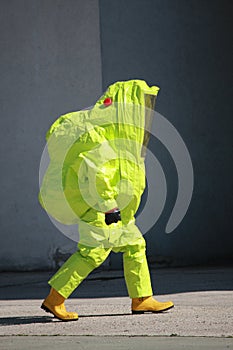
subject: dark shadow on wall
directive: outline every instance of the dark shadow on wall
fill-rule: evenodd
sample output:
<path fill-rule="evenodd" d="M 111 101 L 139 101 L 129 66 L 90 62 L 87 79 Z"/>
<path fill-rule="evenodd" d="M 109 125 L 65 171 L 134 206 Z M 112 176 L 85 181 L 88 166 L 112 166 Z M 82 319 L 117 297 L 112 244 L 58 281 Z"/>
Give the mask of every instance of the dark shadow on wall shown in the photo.
<path fill-rule="evenodd" d="M 165 268 L 151 269 L 151 276 L 154 293 L 156 295 L 160 295 L 201 291 L 222 291 L 233 290 L 233 266 L 228 266 L 216 267 L 209 266 L 205 267 L 193 267 Z M 53 273 L 44 272 L 16 273 L 5 273 L 0 274 L 2 283 L 0 287 L 0 300 L 33 299 L 44 299 L 48 292 L 49 288 L 47 281 Z M 123 271 L 102 271 L 92 274 L 72 293 L 71 298 L 93 298 L 116 297 L 124 297 L 128 296 L 125 281 L 123 275 Z"/>
<path fill-rule="evenodd" d="M 231 213 L 232 209 L 232 95 L 232 62 L 233 58 L 232 39 L 232 1 L 171 0 L 120 0 L 111 2 L 111 15 L 109 15 L 109 0 L 100 0 L 101 53 L 103 84 L 104 89 L 115 81 L 133 79 L 144 79 L 151 85 L 157 85 L 161 87 L 156 104 L 156 110 L 165 117 L 177 129 L 189 150 L 194 170 L 194 191 L 190 207 L 176 234 L 164 235 L 164 229 L 172 210 L 177 189 L 175 167 L 162 145 L 154 142 L 152 151 L 160 162 L 166 177 L 168 187 L 166 204 L 160 220 L 154 229 L 155 233 L 148 236 L 148 254 L 155 257 L 154 246 L 156 246 L 156 254 L 163 256 L 172 256 L 174 261 L 181 260 L 183 264 L 203 264 L 216 258 L 221 259 L 232 255 L 233 242 Z"/>

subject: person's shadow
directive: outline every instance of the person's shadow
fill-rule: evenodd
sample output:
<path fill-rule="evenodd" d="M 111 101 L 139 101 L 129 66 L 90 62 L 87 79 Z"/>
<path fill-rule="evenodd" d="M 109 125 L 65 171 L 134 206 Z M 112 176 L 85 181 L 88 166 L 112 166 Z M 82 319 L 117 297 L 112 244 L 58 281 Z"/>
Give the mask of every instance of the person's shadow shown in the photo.
<path fill-rule="evenodd" d="M 22 325 L 29 324 L 41 323 L 62 322 L 62 321 L 57 319 L 51 315 L 52 316 L 23 316 L 13 317 L 15 316 L 9 317 L 0 317 L 0 326 Z M 130 313 L 119 313 L 115 314 L 115 313 L 108 314 L 104 313 L 106 314 L 95 314 L 79 315 L 79 318 L 86 318 L 101 317 L 126 316 L 133 315 Z M 66 322 L 68 321 L 63 321 Z"/>
<path fill-rule="evenodd" d="M 0 320 L 0 326 L 19 325 L 25 324 L 40 323 L 46 323 L 53 322 L 53 317 L 43 316 L 20 316 L 16 317 L 12 316 L 13 317 L 1 317 Z"/>

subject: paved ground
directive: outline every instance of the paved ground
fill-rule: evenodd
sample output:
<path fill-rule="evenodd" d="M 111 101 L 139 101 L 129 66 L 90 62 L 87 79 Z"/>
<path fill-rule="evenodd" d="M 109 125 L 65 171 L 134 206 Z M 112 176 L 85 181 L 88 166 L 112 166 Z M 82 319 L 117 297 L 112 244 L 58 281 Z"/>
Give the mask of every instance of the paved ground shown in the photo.
<path fill-rule="evenodd" d="M 63 349 L 72 350 L 130 350 L 128 349 L 137 350 L 191 350 L 228 350 L 232 349 L 232 340 L 227 338 L 203 338 L 181 337 L 118 337 L 120 336 L 112 337 L 97 337 L 67 336 L 45 337 L 37 336 L 21 337 L 14 336 L 8 337 L 0 338 L 0 350 L 19 350 L 32 349 L 37 350 L 41 349 L 48 350 L 65 350 Z"/>
<path fill-rule="evenodd" d="M 66 302 L 67 310 L 78 311 L 80 317 L 78 321 L 72 322 L 60 322 L 39 308 L 41 303 L 49 289 L 46 282 L 51 274 L 46 272 L 14 273 L 1 273 L 0 278 L 1 282 L 0 291 L 0 349 L 63 349 L 68 342 L 67 349 L 118 349 L 138 349 L 143 347 L 147 349 L 212 349 L 233 349 L 233 267 L 224 267 L 160 269 L 152 270 L 151 274 L 156 298 L 160 300 L 174 300 L 175 308 L 161 314 L 132 315 L 130 311 L 130 303 L 121 271 L 99 271 L 91 275 Z"/>

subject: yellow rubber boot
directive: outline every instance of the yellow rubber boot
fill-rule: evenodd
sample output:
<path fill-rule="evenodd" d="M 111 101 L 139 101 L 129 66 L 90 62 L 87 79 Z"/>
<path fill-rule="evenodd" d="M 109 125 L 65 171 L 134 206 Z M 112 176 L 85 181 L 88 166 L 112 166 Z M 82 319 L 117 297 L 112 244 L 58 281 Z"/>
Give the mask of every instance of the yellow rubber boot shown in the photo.
<path fill-rule="evenodd" d="M 165 311 L 175 306 L 172 301 L 164 302 L 160 302 L 149 296 L 150 297 L 133 298 L 132 301 L 132 313 L 135 314 L 141 314 L 147 312 L 151 312 L 156 313 Z"/>
<path fill-rule="evenodd" d="M 52 287 L 49 294 L 40 307 L 44 310 L 51 313 L 57 318 L 63 321 L 73 321 L 78 319 L 78 314 L 74 312 L 67 312 L 63 301 L 67 300 L 54 289 Z"/>

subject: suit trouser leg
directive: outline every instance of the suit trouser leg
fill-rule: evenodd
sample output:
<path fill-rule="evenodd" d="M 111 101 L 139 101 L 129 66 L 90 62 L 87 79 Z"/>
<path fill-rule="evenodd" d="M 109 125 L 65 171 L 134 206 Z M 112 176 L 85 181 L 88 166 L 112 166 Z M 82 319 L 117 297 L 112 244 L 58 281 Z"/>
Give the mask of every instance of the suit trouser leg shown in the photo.
<path fill-rule="evenodd" d="M 65 298 L 68 298 L 69 296 L 79 285 L 88 275 L 92 271 L 103 263 L 108 256 L 111 250 L 110 248 L 94 247 L 89 247 L 78 243 L 78 251 L 73 254 L 62 266 L 52 278 L 48 282 L 55 290 Z"/>
<path fill-rule="evenodd" d="M 88 275 L 91 272 L 105 261 L 111 251 L 119 252 L 123 252 L 124 273 L 129 296 L 133 298 L 143 297 L 153 295 L 152 290 L 150 277 L 145 250 L 145 241 L 135 224 L 130 224 L 124 227 L 121 227 L 123 240 L 120 237 L 121 246 L 117 249 L 117 240 L 115 246 L 116 247 L 109 248 L 109 246 L 105 248 L 97 246 L 93 247 L 79 243 L 78 246 L 78 251 L 71 256 L 50 280 L 49 283 L 55 290 L 65 298 L 68 298 L 69 296 Z M 97 243 L 94 241 L 88 240 L 88 243 Z M 89 232 L 83 230 L 84 236 Z"/>
<path fill-rule="evenodd" d="M 146 246 L 144 238 L 142 236 L 135 241 L 130 244 L 123 247 L 117 250 L 123 252 L 124 274 L 128 291 L 129 296 L 132 298 L 136 298 L 149 296 L 153 295 L 149 270 L 148 267 L 146 255 Z"/>

